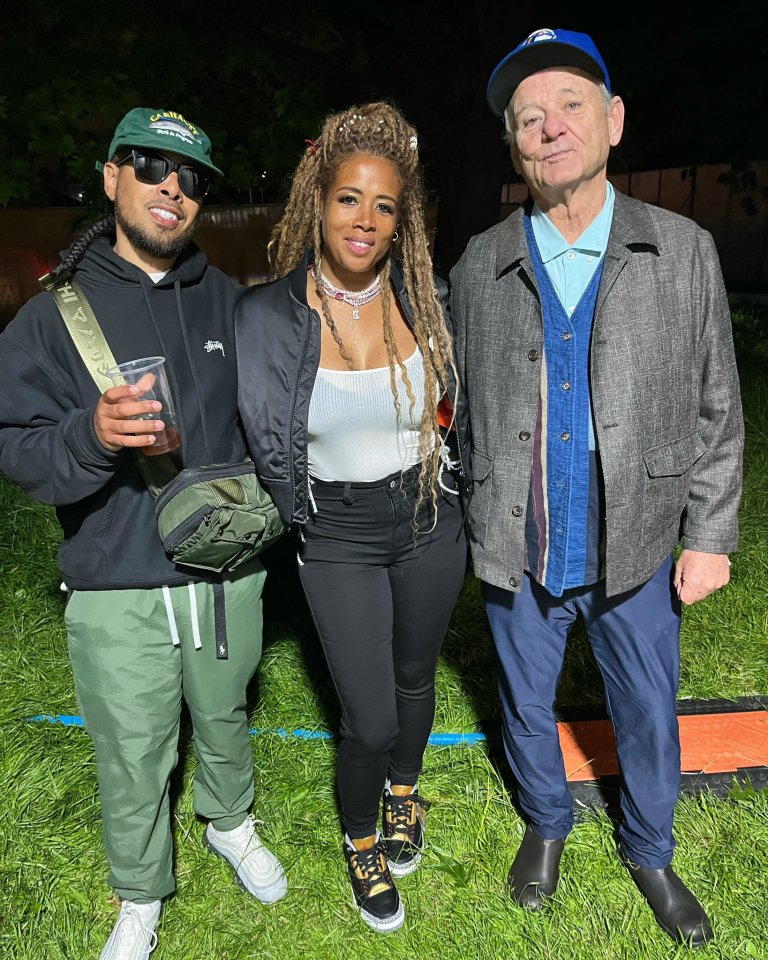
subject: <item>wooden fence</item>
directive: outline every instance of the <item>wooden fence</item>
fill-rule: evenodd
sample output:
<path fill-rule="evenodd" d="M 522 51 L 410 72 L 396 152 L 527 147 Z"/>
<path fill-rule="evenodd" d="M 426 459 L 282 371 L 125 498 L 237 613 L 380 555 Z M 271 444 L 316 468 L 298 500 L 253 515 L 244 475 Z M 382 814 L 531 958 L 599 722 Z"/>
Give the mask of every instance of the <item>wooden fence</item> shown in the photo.
<path fill-rule="evenodd" d="M 738 167 L 731 164 L 704 165 L 610 176 L 615 188 L 645 201 L 689 216 L 711 232 L 717 246 L 729 292 L 768 296 L 768 161 L 757 161 Z M 0 209 L 0 330 L 26 300 L 40 290 L 37 278 L 59 261 L 59 252 L 68 245 L 82 215 L 80 208 L 47 208 L 39 209 Z M 212 262 L 238 282 L 249 285 L 263 279 L 267 273 L 266 246 L 271 228 L 284 211 L 282 205 L 245 205 L 235 207 L 213 206 L 203 208 L 196 238 Z M 526 187 L 520 183 L 505 185 L 501 193 L 500 218 L 525 199 Z M 428 221 L 434 224 L 436 208 L 428 209 Z"/>

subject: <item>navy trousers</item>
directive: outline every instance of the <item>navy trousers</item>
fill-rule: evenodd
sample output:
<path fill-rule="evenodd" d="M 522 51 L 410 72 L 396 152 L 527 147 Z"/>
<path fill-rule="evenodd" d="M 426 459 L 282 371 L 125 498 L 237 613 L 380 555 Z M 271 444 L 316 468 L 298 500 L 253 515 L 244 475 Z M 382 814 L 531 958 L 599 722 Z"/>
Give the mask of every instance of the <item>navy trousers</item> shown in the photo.
<path fill-rule="evenodd" d="M 605 594 L 605 582 L 569 590 L 556 598 L 526 574 L 521 592 L 516 594 L 483 582 L 483 596 L 496 650 L 505 753 L 519 788 L 519 804 L 534 830 L 545 839 L 564 838 L 573 826 L 573 809 L 558 734 L 554 706 L 569 630 L 580 613 L 604 683 L 606 708 L 614 729 L 621 777 L 619 837 L 628 856 L 643 867 L 662 868 L 670 863 L 674 849 L 673 816 L 680 789 L 680 749 L 676 702 L 679 680 L 679 639 L 682 609 L 673 585 L 673 561 L 671 556 L 646 583 L 631 591 L 609 598 Z"/>

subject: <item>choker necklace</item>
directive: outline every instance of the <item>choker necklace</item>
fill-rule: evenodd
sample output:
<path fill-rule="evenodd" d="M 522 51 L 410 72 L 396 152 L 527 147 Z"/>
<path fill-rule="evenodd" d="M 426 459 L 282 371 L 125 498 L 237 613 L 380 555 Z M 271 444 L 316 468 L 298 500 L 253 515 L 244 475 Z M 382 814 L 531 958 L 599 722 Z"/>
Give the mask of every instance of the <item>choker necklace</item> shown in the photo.
<path fill-rule="evenodd" d="M 372 283 L 364 289 L 359 291 L 350 291 L 334 286 L 322 272 L 318 266 L 312 269 L 313 278 L 322 288 L 328 297 L 352 306 L 352 319 L 356 320 L 360 317 L 359 308 L 376 298 L 380 294 L 381 288 L 380 277 L 377 275 Z"/>

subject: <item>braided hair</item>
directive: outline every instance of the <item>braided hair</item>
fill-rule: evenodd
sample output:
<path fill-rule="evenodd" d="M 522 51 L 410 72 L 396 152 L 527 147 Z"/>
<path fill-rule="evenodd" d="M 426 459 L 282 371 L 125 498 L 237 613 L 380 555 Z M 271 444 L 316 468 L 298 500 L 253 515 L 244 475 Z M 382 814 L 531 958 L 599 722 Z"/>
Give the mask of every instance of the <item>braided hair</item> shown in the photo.
<path fill-rule="evenodd" d="M 284 214 L 273 230 L 267 247 L 271 279 L 281 278 L 296 268 L 309 248 L 317 265 L 322 255 L 322 209 L 341 165 L 357 153 L 389 160 L 398 172 L 402 187 L 398 205 L 398 240 L 380 266 L 384 338 L 389 360 L 390 382 L 399 424 L 401 413 L 395 373 L 399 367 L 413 417 L 415 398 L 405 365 L 397 350 L 391 319 L 390 267 L 393 250 L 397 250 L 413 318 L 413 333 L 424 361 L 425 395 L 419 442 L 421 465 L 415 513 L 425 499 L 431 500 L 433 523 L 437 514 L 437 494 L 441 444 L 438 416 L 439 395 L 445 392 L 452 374 L 455 383 L 457 378 L 450 336 L 436 287 L 424 217 L 425 193 L 416 132 L 398 109 L 389 102 L 382 101 L 353 106 L 325 118 L 318 141 L 307 141 L 308 147 L 293 176 Z M 346 363 L 352 364 L 336 330 L 325 291 L 319 290 L 324 317 Z"/>
<path fill-rule="evenodd" d="M 69 278 L 91 244 L 100 236 L 114 236 L 116 227 L 114 215 L 106 214 L 95 221 L 78 234 L 69 248 L 61 262 L 40 280 L 45 289 L 49 289 L 59 281 Z"/>

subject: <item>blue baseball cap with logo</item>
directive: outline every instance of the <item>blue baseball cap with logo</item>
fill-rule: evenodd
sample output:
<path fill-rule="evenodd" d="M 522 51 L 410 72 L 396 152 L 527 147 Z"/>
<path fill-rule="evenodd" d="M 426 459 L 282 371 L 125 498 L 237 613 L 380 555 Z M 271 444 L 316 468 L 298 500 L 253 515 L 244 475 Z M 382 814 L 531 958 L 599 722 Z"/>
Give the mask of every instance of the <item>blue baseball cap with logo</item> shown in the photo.
<path fill-rule="evenodd" d="M 609 91 L 611 87 L 607 68 L 592 39 L 586 34 L 558 28 L 554 29 L 539 29 L 533 32 L 503 59 L 496 66 L 488 83 L 486 97 L 491 110 L 498 116 L 502 116 L 515 90 L 524 79 L 541 70 L 552 67 L 578 67 L 604 83 Z"/>

